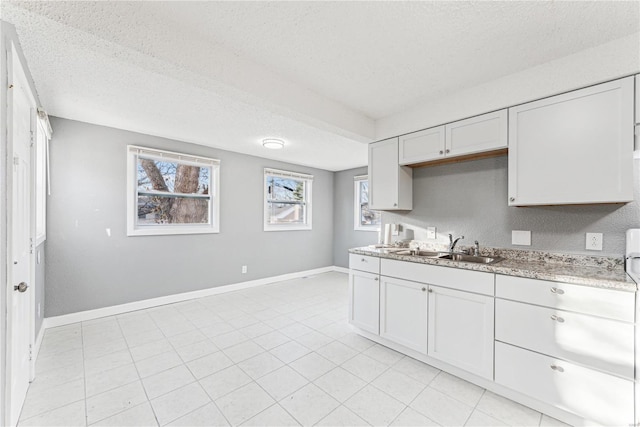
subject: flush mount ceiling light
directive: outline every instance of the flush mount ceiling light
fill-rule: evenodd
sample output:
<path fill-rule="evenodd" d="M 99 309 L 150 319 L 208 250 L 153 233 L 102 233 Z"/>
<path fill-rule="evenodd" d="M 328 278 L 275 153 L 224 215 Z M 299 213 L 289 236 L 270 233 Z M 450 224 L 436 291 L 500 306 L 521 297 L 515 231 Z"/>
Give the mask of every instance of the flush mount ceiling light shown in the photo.
<path fill-rule="evenodd" d="M 284 145 L 284 141 L 279 139 L 273 138 L 263 139 L 262 143 L 265 148 L 272 149 L 282 149 Z"/>

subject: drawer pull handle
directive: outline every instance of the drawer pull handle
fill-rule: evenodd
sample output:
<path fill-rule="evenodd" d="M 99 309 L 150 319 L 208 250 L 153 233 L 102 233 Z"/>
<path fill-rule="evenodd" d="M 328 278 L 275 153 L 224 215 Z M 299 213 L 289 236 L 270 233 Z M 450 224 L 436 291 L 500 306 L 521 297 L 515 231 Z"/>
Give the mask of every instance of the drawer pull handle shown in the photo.
<path fill-rule="evenodd" d="M 561 373 L 564 372 L 564 368 L 563 368 L 560 366 L 554 365 L 550 365 L 551 369 L 553 370 Z"/>
<path fill-rule="evenodd" d="M 377 277 L 375 277 L 374 280 L 377 281 L 380 279 Z"/>
<path fill-rule="evenodd" d="M 422 290 L 424 292 L 427 290 L 426 287 L 422 287 L 421 291 Z"/>
<path fill-rule="evenodd" d="M 551 315 L 551 319 L 560 323 L 563 323 L 565 321 L 562 317 L 555 315 Z"/>
<path fill-rule="evenodd" d="M 564 294 L 564 290 L 554 287 L 553 286 L 550 290 L 551 292 L 555 294 L 560 295 Z"/>
<path fill-rule="evenodd" d="M 361 262 L 367 262 L 365 258 L 363 258 L 362 257 Z"/>

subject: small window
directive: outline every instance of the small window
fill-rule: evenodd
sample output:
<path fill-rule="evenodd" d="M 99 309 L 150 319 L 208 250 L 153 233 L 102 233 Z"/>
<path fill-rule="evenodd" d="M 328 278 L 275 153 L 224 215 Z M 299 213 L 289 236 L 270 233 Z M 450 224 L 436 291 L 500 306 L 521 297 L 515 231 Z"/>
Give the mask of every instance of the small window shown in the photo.
<path fill-rule="evenodd" d="M 354 218 L 354 229 L 362 231 L 376 231 L 379 229 L 381 221 L 381 216 L 379 211 L 374 211 L 369 209 L 369 187 L 368 176 L 354 176 L 355 215 Z"/>
<path fill-rule="evenodd" d="M 264 169 L 265 185 L 264 189 L 265 203 L 264 207 L 265 213 L 264 231 L 298 230 L 312 230 L 312 210 L 311 205 L 313 176 L 291 172 L 272 169 Z"/>
<path fill-rule="evenodd" d="M 219 160 L 128 145 L 128 236 L 143 235 L 190 234 L 213 233 L 219 232 Z"/>

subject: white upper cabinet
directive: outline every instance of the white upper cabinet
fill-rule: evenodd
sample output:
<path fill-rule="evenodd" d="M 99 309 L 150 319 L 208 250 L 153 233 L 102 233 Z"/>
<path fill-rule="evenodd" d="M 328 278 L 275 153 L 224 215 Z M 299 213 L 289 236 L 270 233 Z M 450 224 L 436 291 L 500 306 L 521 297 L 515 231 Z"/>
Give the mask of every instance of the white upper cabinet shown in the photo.
<path fill-rule="evenodd" d="M 404 165 L 413 164 L 441 158 L 444 156 L 445 144 L 445 125 L 436 127 L 405 135 L 399 137 L 399 164 Z"/>
<path fill-rule="evenodd" d="M 426 162 L 498 150 L 507 148 L 508 141 L 507 122 L 507 110 L 501 110 L 471 118 L 405 135 L 399 137 L 399 164 L 404 165 L 414 165 Z"/>
<path fill-rule="evenodd" d="M 445 156 L 457 156 L 466 155 L 507 148 L 508 144 L 507 115 L 507 109 L 459 121 L 446 125 L 446 133 Z"/>
<path fill-rule="evenodd" d="M 521 105 L 509 109 L 509 206 L 608 203 L 628 202 L 633 200 L 633 157 L 634 109 L 633 76 Z"/>
<path fill-rule="evenodd" d="M 372 210 L 412 210 L 412 168 L 400 166 L 398 160 L 398 137 L 369 144 L 369 156 L 368 171 L 369 187 L 369 205 Z"/>

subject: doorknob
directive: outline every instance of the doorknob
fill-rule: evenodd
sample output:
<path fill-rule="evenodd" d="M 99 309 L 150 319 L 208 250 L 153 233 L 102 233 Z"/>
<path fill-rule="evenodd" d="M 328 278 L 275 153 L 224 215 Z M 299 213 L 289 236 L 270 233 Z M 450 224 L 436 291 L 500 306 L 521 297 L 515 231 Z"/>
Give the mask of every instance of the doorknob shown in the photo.
<path fill-rule="evenodd" d="M 18 285 L 14 286 L 14 291 L 18 291 L 22 293 L 26 291 L 28 289 L 28 285 L 24 282 L 22 282 Z"/>

